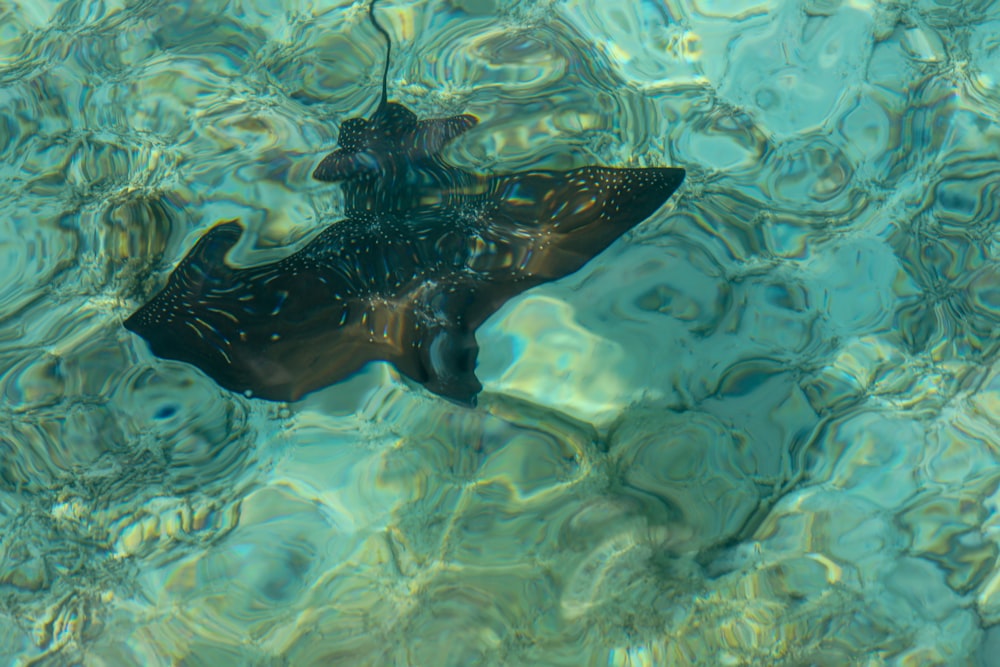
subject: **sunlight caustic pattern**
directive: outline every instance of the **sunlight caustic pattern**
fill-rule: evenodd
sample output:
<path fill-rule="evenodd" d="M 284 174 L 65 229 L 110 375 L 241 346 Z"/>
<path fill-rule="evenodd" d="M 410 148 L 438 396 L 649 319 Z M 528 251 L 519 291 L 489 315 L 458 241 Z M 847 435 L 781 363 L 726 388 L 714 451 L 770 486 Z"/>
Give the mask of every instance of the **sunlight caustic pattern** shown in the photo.
<path fill-rule="evenodd" d="M 766 1 L 382 0 L 381 17 L 396 41 L 388 89 L 422 118 L 474 114 L 480 122 L 446 151 L 454 166 L 481 171 L 569 170 L 589 164 L 685 167 L 689 175 L 678 198 L 580 272 L 513 299 L 479 329 L 480 407 L 463 408 L 418 390 L 381 364 L 290 407 L 229 395 L 192 367 L 155 358 L 120 325 L 215 221 L 242 218 L 246 228 L 230 259 L 247 267 L 288 256 L 346 208 L 342 190 L 310 179 L 344 119 L 367 115 L 377 104 L 384 50 L 363 3 L 259 0 L 176 3 L 23 0 L 0 5 L 0 209 L 0 663 L 46 665 L 671 665 L 985 665 L 1000 645 L 1000 483 L 1000 309 L 995 148 L 1000 140 L 1000 11 L 996 2 Z"/>

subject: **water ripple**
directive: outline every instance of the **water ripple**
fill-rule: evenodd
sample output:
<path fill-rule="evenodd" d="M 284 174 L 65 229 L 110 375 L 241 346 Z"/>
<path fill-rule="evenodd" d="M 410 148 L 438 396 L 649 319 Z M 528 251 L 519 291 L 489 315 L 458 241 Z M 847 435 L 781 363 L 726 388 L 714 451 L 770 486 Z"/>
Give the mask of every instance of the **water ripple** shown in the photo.
<path fill-rule="evenodd" d="M 379 2 L 379 19 L 394 38 L 388 91 L 423 117 L 473 112 L 481 123 L 449 149 L 448 158 L 464 168 L 492 170 L 678 164 L 689 171 L 679 198 L 579 273 L 514 300 L 479 330 L 482 404 L 472 411 L 426 396 L 382 364 L 293 406 L 264 405 L 223 391 L 191 367 L 154 358 L 119 325 L 213 220 L 241 216 L 250 228 L 233 262 L 273 258 L 341 214 L 341 195 L 309 178 L 317 157 L 335 146 L 339 123 L 376 107 L 385 48 L 362 2 L 258 1 L 185 3 L 15 0 L 0 8 L 0 441 L 0 661 L 13 664 L 326 664 L 545 665 L 844 664 L 874 657 L 894 664 L 969 665 L 988 651 L 1000 614 L 998 455 L 1000 288 L 996 154 L 1000 80 L 997 3 L 680 0 L 645 2 L 486 0 Z"/>

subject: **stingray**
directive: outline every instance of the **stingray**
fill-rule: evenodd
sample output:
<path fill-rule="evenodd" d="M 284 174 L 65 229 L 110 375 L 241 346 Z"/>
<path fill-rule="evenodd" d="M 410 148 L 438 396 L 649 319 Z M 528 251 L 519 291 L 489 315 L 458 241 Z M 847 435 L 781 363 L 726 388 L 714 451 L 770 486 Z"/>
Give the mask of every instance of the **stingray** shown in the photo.
<path fill-rule="evenodd" d="M 567 171 L 537 170 L 503 174 L 480 174 L 451 166 L 441 157 L 442 148 L 478 123 L 471 114 L 421 120 L 406 106 L 387 99 L 391 38 L 375 18 L 374 1 L 369 7 L 370 22 L 388 41 L 380 102 L 370 117 L 345 119 L 339 131 L 338 148 L 322 159 L 312 175 L 316 180 L 341 183 L 345 197 L 345 218 L 326 227 L 302 249 L 273 263 L 237 268 L 225 260 L 245 230 L 238 220 L 223 221 L 208 229 L 170 275 L 164 288 L 123 322 L 125 327 L 144 338 L 155 355 L 193 364 L 226 389 L 273 401 L 296 401 L 311 392 L 342 381 L 373 361 L 390 362 L 399 372 L 435 394 L 471 406 L 482 387 L 474 372 L 479 349 L 474 332 L 509 299 L 531 288 L 576 272 L 622 235 L 655 213 L 683 182 L 685 171 L 679 168 L 620 168 L 589 166 Z"/>

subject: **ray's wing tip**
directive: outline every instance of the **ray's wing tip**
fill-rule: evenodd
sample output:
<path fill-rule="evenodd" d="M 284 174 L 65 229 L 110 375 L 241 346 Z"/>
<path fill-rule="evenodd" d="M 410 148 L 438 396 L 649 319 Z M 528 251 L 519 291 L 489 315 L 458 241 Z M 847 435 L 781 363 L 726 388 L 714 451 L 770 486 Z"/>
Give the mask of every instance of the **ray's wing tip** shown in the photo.
<path fill-rule="evenodd" d="M 642 167 L 629 169 L 639 174 L 651 174 L 665 180 L 683 180 L 686 175 L 686 171 L 683 167 L 667 166 L 658 166 L 656 167 Z"/>
<path fill-rule="evenodd" d="M 226 220 L 219 220 L 209 229 L 209 233 L 239 238 L 243 232 L 243 226 L 240 218 L 234 218 Z"/>
<path fill-rule="evenodd" d="M 678 167 L 650 167 L 631 170 L 634 177 L 638 178 L 643 185 L 640 189 L 645 189 L 649 188 L 663 195 L 664 200 L 672 195 L 684 182 L 686 175 L 686 169 Z"/>
<path fill-rule="evenodd" d="M 224 256 L 242 237 L 244 230 L 241 220 L 237 218 L 217 221 L 201 238 L 189 254 L 194 255 L 206 254 L 210 256 Z"/>
<path fill-rule="evenodd" d="M 127 330 L 134 333 L 138 333 L 138 328 L 139 328 L 137 320 L 138 311 L 123 319 L 122 326 Z"/>
<path fill-rule="evenodd" d="M 686 177 L 686 170 L 681 167 L 664 167 L 659 169 L 665 181 L 675 190 L 682 185 Z"/>
<path fill-rule="evenodd" d="M 158 325 L 150 321 L 150 319 L 147 308 L 149 304 L 145 304 L 136 310 L 121 322 L 122 327 L 126 330 L 142 339 L 148 344 L 153 345 L 152 341 L 156 338 L 157 329 Z"/>

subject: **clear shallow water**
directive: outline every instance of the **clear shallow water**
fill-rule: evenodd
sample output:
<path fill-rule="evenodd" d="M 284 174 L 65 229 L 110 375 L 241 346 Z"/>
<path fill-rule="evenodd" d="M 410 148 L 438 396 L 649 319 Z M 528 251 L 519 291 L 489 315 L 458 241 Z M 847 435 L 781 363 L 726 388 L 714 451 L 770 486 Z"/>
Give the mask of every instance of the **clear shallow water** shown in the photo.
<path fill-rule="evenodd" d="M 482 121 L 450 154 L 456 164 L 497 170 L 583 165 L 681 165 L 690 173 L 678 199 L 579 273 L 512 302 L 480 330 L 482 406 L 468 411 L 407 387 L 381 366 L 287 408 L 231 396 L 189 367 L 156 359 L 119 324 L 214 220 L 239 215 L 250 228 L 239 262 L 271 260 L 338 217 L 339 190 L 308 179 L 344 119 L 373 109 L 384 48 L 359 4 L 259 3 L 0 3 L 0 392 L 0 663 L 47 665 L 390 664 L 403 665 L 1000 665 L 997 496 L 1000 398 L 997 360 L 1000 300 L 996 226 L 1000 14 L 992 3 L 428 2 L 379 5 L 396 40 L 389 94 L 424 116 L 474 112 Z"/>

